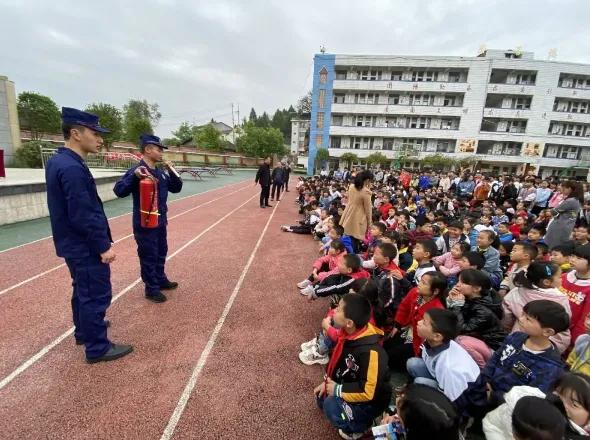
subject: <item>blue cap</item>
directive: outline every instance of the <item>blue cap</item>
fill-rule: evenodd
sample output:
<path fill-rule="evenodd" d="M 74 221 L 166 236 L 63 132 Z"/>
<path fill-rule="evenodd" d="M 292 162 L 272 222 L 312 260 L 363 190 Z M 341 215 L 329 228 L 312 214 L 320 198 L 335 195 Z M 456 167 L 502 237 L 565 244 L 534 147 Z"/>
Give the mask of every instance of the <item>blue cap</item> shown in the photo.
<path fill-rule="evenodd" d="M 164 149 L 167 149 L 168 147 L 162 144 L 159 137 L 152 135 L 148 134 L 144 134 L 140 136 L 140 145 L 142 148 L 149 144 L 154 145 L 155 145 Z"/>
<path fill-rule="evenodd" d="M 76 109 L 67 107 L 62 107 L 61 116 L 63 123 L 71 125 L 78 125 L 82 126 L 87 127 L 97 132 L 104 133 L 109 133 L 109 130 L 99 125 L 99 117 L 93 114 Z"/>

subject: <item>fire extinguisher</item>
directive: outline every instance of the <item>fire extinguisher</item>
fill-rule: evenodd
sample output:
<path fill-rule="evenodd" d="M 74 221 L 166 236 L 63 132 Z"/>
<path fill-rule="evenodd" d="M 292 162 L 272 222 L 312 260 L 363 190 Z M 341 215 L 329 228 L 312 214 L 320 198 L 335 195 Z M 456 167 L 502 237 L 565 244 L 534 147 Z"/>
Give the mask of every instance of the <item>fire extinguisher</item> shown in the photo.
<path fill-rule="evenodd" d="M 159 214 L 158 209 L 158 198 L 157 181 L 153 176 L 149 175 L 146 177 L 141 179 L 139 183 L 140 209 L 140 216 L 141 226 L 145 228 L 154 228 L 158 227 L 158 218 Z"/>

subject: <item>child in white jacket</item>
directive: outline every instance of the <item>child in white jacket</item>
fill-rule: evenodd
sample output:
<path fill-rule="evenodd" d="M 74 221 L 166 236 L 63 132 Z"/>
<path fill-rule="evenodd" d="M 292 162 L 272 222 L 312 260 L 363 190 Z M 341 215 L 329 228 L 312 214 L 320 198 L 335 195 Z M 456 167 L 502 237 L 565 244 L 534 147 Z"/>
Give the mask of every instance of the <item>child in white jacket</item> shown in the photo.
<path fill-rule="evenodd" d="M 503 323 L 505 330 L 511 332 L 522 331 L 519 321 L 523 313 L 523 307 L 528 303 L 534 300 L 549 300 L 558 303 L 563 306 L 571 319 L 571 310 L 568 297 L 558 290 L 561 280 L 561 270 L 557 264 L 545 262 L 534 262 L 529 265 L 527 272 L 520 272 L 514 280 L 516 287 L 509 292 L 503 299 L 503 306 L 504 314 Z M 562 353 L 570 346 L 570 330 L 568 329 L 549 338 L 555 345 L 558 350 Z"/>

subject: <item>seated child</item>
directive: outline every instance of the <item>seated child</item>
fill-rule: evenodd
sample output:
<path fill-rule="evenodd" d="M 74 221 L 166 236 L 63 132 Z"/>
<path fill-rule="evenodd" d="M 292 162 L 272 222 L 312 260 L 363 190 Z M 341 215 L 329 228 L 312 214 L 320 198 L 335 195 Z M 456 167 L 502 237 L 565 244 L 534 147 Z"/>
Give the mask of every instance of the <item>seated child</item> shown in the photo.
<path fill-rule="evenodd" d="M 422 275 L 428 272 L 437 270 L 431 260 L 436 256 L 437 250 L 435 242 L 431 239 L 417 241 L 414 247 L 412 253 L 413 258 L 417 261 L 417 266 L 415 270 L 408 270 L 405 277 L 414 285 L 418 284 Z"/>
<path fill-rule="evenodd" d="M 348 254 L 338 260 L 338 273 L 328 276 L 316 285 L 309 285 L 299 291 L 302 295 L 307 296 L 309 301 L 322 297 L 332 296 L 332 303 L 337 304 L 341 296 L 347 293 L 356 279 L 365 278 L 369 278 L 369 273 L 361 268 L 361 263 L 359 257 L 355 255 Z"/>
<path fill-rule="evenodd" d="M 590 226 L 588 225 L 581 225 L 574 228 L 573 234 L 573 238 L 576 245 L 585 245 L 589 243 L 590 243 L 589 239 L 590 237 Z"/>
<path fill-rule="evenodd" d="M 536 259 L 538 252 L 535 246 L 522 242 L 516 242 L 514 245 L 510 254 L 511 265 L 509 267 L 506 275 L 500 285 L 499 293 L 502 297 L 515 287 L 514 282 L 515 276 L 521 272 L 525 272 L 531 263 Z"/>
<path fill-rule="evenodd" d="M 514 280 L 515 287 L 504 297 L 502 305 L 504 310 L 503 326 L 508 332 L 512 333 L 518 331 L 522 331 L 520 324 L 520 319 L 522 315 L 524 306 L 531 301 L 544 299 L 553 301 L 561 305 L 566 311 L 568 316 L 572 316 L 568 298 L 556 288 L 561 284 L 561 273 L 559 268 L 556 264 L 548 263 L 532 262 L 525 273 L 524 271 L 518 273 Z M 568 328 L 566 331 L 558 333 L 550 337 L 550 339 L 562 354 L 569 347 L 570 341 L 570 332 Z"/>
<path fill-rule="evenodd" d="M 562 274 L 561 286 L 559 289 L 567 296 L 570 302 L 571 313 L 571 340 L 575 343 L 578 336 L 585 332 L 584 321 L 585 317 L 590 313 L 590 244 L 576 246 L 570 259 L 573 270 L 566 274 Z"/>
<path fill-rule="evenodd" d="M 533 225 L 528 231 L 527 238 L 524 242 L 534 245 L 538 243 L 544 243 L 543 238 L 546 234 L 546 230 L 544 226 L 540 225 Z"/>
<path fill-rule="evenodd" d="M 497 289 L 499 286 L 503 277 L 501 269 L 500 270 L 499 254 L 498 250 L 492 246 L 496 238 L 495 233 L 489 230 L 481 230 L 477 238 L 477 245 L 474 250 L 481 253 L 484 257 L 486 261 L 482 270 L 489 275 L 492 286 Z"/>
<path fill-rule="evenodd" d="M 328 232 L 328 240 L 322 245 L 320 245 L 320 254 L 323 255 L 327 254 L 332 240 L 339 239 L 342 241 L 348 254 L 354 254 L 352 245 L 352 241 L 350 236 L 344 235 L 344 228 L 339 225 L 334 225 Z"/>
<path fill-rule="evenodd" d="M 447 286 L 447 279 L 439 272 L 428 272 L 422 276 L 420 283 L 415 287 L 404 297 L 395 314 L 394 328 L 389 337 L 383 345 L 389 356 L 389 362 L 390 368 L 403 371 L 409 358 L 420 355 L 420 348 L 423 341 L 417 333 L 418 322 L 423 319 L 425 312 L 433 308 L 445 308 L 440 298 L 445 293 Z"/>
<path fill-rule="evenodd" d="M 510 232 L 508 223 L 502 223 L 498 226 L 497 233 L 498 231 L 498 236 L 500 243 L 513 242 L 514 237 L 513 236 L 512 232 Z"/>
<path fill-rule="evenodd" d="M 551 250 L 550 255 L 551 261 L 559 266 L 561 270 L 562 274 L 570 272 L 572 268 L 569 260 L 574 248 L 571 244 L 564 244 L 553 247 Z"/>
<path fill-rule="evenodd" d="M 443 238 L 445 242 L 445 249 L 443 254 L 449 251 L 455 244 L 460 243 L 465 243 L 470 244 L 469 239 L 466 234 L 463 233 L 463 223 L 456 221 L 449 224 L 447 232 L 443 234 Z"/>
<path fill-rule="evenodd" d="M 320 220 L 320 216 L 317 210 L 318 205 L 316 201 L 312 201 L 309 205 L 305 207 L 304 213 L 305 215 L 305 219 L 300 221 L 298 225 L 288 226 L 290 225 L 285 225 L 281 226 L 281 230 L 285 232 L 290 232 L 298 234 L 311 234 L 313 230 L 316 225 Z"/>
<path fill-rule="evenodd" d="M 456 284 L 456 279 L 457 275 L 462 269 L 460 263 L 461 259 L 465 253 L 469 252 L 470 248 L 469 244 L 465 242 L 457 242 L 451 247 L 450 251 L 440 256 L 435 257 L 432 261 L 435 266 L 444 275 L 449 278 L 454 278 L 452 285 Z"/>
<path fill-rule="evenodd" d="M 504 402 L 504 396 L 513 386 L 526 385 L 539 388 L 542 392 L 547 392 L 564 371 L 565 366 L 561 360 L 560 354 L 549 338 L 558 333 L 566 330 L 569 326 L 569 317 L 565 309 L 561 305 L 549 300 L 535 300 L 524 306 L 520 322 L 523 332 L 516 332 L 508 335 L 500 348 L 495 351 L 475 383 L 470 385 L 457 401 L 458 407 L 475 417 L 480 417 Z"/>
<path fill-rule="evenodd" d="M 460 272 L 458 284 L 450 291 L 446 301 L 448 309 L 457 315 L 460 335 L 455 341 L 466 349 L 481 369 L 492 355 L 492 350 L 496 350 L 502 343 L 507 334 L 502 327 L 501 321 L 503 312 L 501 302 L 496 293 L 491 290 L 489 278 L 482 270 L 467 269 Z"/>
<path fill-rule="evenodd" d="M 510 265 L 511 264 L 510 259 L 510 255 L 513 248 L 513 242 L 504 242 L 499 245 L 498 249 L 500 257 L 500 267 L 502 271 L 505 279 Z"/>
<path fill-rule="evenodd" d="M 427 311 L 422 320 L 418 322 L 417 331 L 418 336 L 424 340 L 421 357 L 414 357 L 408 360 L 407 365 L 408 374 L 414 379 L 414 383 L 424 384 L 440 390 L 453 402 L 466 390 L 469 384 L 475 382 L 480 372 L 479 368 L 470 355 L 458 344 L 453 340 L 457 335 L 458 326 L 456 315 L 449 310 L 435 308 Z"/>
<path fill-rule="evenodd" d="M 470 269 L 474 269 L 481 270 L 485 263 L 485 259 L 481 253 L 474 251 L 470 251 L 465 253 L 462 257 L 459 262 L 461 270 Z"/>
<path fill-rule="evenodd" d="M 358 439 L 372 425 L 373 421 L 388 405 L 391 399 L 391 388 L 389 384 L 389 373 L 387 365 L 387 355 L 378 343 L 383 333 L 370 324 L 371 306 L 367 298 L 357 294 L 346 294 L 341 299 L 333 317 L 334 322 L 342 331 L 334 348 L 326 372 L 326 379 L 314 389 L 318 405 L 330 423 L 339 430 L 339 434 L 344 438 Z"/>
<path fill-rule="evenodd" d="M 549 248 L 547 244 L 543 242 L 537 242 L 536 246 L 538 253 L 536 260 L 536 261 L 543 262 L 550 262 L 550 255 Z"/>
<path fill-rule="evenodd" d="M 590 314 L 585 317 L 584 321 L 585 333 L 579 336 L 575 342 L 574 348 L 570 353 L 567 359 L 567 364 L 572 372 L 578 372 L 590 377 Z"/>
<path fill-rule="evenodd" d="M 400 269 L 405 271 L 416 270 L 418 263 L 414 259 L 412 255 L 409 238 L 404 234 L 400 234 L 396 244 L 397 244 L 399 264 Z"/>
<path fill-rule="evenodd" d="M 373 223 L 369 229 L 369 235 L 368 239 L 366 243 L 367 248 L 367 252 L 362 256 L 366 260 L 371 259 L 376 246 L 379 244 L 382 237 L 386 231 L 386 225 L 380 222 L 375 222 L 377 223 Z"/>
<path fill-rule="evenodd" d="M 515 439 L 561 439 L 565 438 L 566 428 L 566 422 L 563 415 L 556 406 L 546 399 L 534 396 L 524 396 L 515 404 L 512 416 L 512 432 Z"/>
<path fill-rule="evenodd" d="M 333 275 L 338 273 L 338 261 L 347 253 L 344 245 L 340 239 L 335 239 L 330 242 L 330 246 L 327 255 L 321 257 L 315 260 L 312 266 L 312 273 L 308 278 L 297 284 L 298 288 L 303 289 L 308 286 L 313 284 L 313 283 L 321 281 L 329 275 Z"/>

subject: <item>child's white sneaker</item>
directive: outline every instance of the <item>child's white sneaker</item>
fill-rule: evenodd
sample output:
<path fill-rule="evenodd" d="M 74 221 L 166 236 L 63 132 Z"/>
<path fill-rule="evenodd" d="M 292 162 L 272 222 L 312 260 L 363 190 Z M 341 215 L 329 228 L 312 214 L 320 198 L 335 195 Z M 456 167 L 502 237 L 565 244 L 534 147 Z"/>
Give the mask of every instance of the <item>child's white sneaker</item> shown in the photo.
<path fill-rule="evenodd" d="M 300 289 L 303 289 L 311 285 L 312 284 L 310 280 L 309 279 L 305 279 L 305 280 L 299 283 L 297 283 L 297 287 Z"/>
<path fill-rule="evenodd" d="M 305 296 L 313 296 L 314 292 L 314 290 L 312 286 L 310 285 L 300 290 L 300 293 Z"/>
<path fill-rule="evenodd" d="M 312 349 L 299 353 L 299 357 L 300 361 L 306 365 L 311 365 L 316 364 L 325 365 L 329 363 L 329 358 L 328 354 L 322 355 L 318 353 L 316 348 L 314 346 Z"/>
<path fill-rule="evenodd" d="M 364 435 L 364 433 L 347 433 L 345 432 L 341 429 L 339 429 L 338 432 L 341 438 L 345 439 L 346 440 L 356 440 L 361 439 Z"/>
<path fill-rule="evenodd" d="M 317 345 L 317 337 L 314 337 L 313 339 L 307 342 L 302 343 L 301 346 L 301 351 L 307 351 L 311 349 Z"/>

